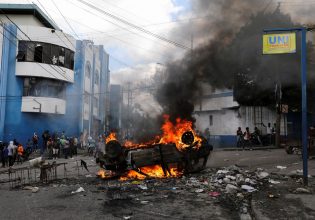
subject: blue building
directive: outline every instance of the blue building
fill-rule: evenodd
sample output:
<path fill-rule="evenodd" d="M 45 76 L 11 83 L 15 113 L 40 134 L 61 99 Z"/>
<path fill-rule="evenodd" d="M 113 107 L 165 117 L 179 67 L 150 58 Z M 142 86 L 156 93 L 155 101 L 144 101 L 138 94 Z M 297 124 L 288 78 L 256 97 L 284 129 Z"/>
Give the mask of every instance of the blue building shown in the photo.
<path fill-rule="evenodd" d="M 23 143 L 36 132 L 40 136 L 44 130 L 48 130 L 52 133 L 65 131 L 67 136 L 79 136 L 81 132 L 90 135 L 96 135 L 102 133 L 105 129 L 108 100 L 109 82 L 108 55 L 104 50 L 103 46 L 97 46 L 89 41 L 77 41 L 70 35 L 64 33 L 34 4 L 0 4 L 0 8 L 3 13 L 0 17 L 0 22 L 5 23 L 0 28 L 0 59 L 1 63 L 0 70 L 0 140 L 8 141 L 15 138 Z"/>

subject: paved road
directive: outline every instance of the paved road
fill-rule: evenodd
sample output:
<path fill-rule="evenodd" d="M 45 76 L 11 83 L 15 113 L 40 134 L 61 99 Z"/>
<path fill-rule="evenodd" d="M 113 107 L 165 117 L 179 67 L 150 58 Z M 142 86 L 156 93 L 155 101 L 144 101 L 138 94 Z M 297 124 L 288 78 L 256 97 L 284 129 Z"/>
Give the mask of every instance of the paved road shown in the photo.
<path fill-rule="evenodd" d="M 67 171 L 68 177 L 73 177 L 72 179 L 60 181 L 49 185 L 39 185 L 40 190 L 36 193 L 26 190 L 8 190 L 8 186 L 0 185 L 0 207 L 0 219 L 103 219 L 122 219 L 123 216 L 127 217 L 132 216 L 132 219 L 239 219 L 238 212 L 228 202 L 224 205 L 216 200 L 214 200 L 206 193 L 196 194 L 195 189 L 191 190 L 187 190 L 187 186 L 181 184 L 187 180 L 183 179 L 173 179 L 162 181 L 154 181 L 146 183 L 149 189 L 159 188 L 159 190 L 143 191 L 136 185 L 131 184 L 123 186 L 115 181 L 102 181 L 94 178 L 97 167 L 91 157 L 80 157 L 68 160 Z M 214 151 L 208 161 L 208 168 L 218 168 L 235 164 L 249 170 L 255 169 L 259 167 L 267 170 L 267 172 L 280 172 L 289 173 L 302 168 L 302 163 L 300 155 L 287 155 L 283 149 L 275 150 L 241 151 Z M 86 177 L 87 172 L 80 169 L 80 176 L 78 179 L 77 170 L 77 161 L 79 162 L 81 158 L 88 162 L 92 177 Z M 311 175 L 315 175 L 314 169 L 315 161 L 311 159 L 309 162 Z M 77 189 L 81 186 L 85 189 L 85 193 L 71 194 L 71 192 Z M 288 168 L 281 170 L 276 168 L 277 164 Z M 114 201 L 111 197 L 117 198 Z M 60 162 L 65 160 L 60 158 Z"/>
<path fill-rule="evenodd" d="M 303 163 L 301 156 L 296 154 L 288 155 L 284 149 L 274 149 L 272 150 L 265 150 L 243 151 L 214 151 L 208 161 L 207 167 L 211 167 L 216 168 L 233 165 L 237 165 L 245 168 L 250 170 L 258 168 L 264 168 L 270 172 L 274 172 L 286 174 L 290 174 L 292 172 L 302 169 Z M 309 175 L 315 176 L 315 159 L 310 159 L 312 160 L 308 160 L 309 170 Z M 276 168 L 277 166 L 284 166 L 288 168 L 281 170 Z"/>

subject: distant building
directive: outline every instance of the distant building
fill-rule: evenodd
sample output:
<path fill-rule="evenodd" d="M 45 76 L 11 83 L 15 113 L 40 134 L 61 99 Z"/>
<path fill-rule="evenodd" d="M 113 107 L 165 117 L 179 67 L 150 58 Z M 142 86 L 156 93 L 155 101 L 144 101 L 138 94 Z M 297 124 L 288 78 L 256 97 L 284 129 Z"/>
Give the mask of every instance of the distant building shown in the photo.
<path fill-rule="evenodd" d="M 233 90 L 215 90 L 208 86 L 204 85 L 204 95 L 200 97 L 200 101 L 195 106 L 194 116 L 196 119 L 196 127 L 202 134 L 208 127 L 211 135 L 210 139 L 212 144 L 216 147 L 236 147 L 236 131 L 238 127 L 241 127 L 244 133 L 246 127 L 249 127 L 251 132 L 254 132 L 254 127 L 258 127 L 263 134 L 266 134 L 266 127 L 270 122 L 272 127 L 276 120 L 276 114 L 275 110 L 262 106 L 241 106 L 233 99 Z M 283 114 L 281 120 L 281 135 L 287 135 L 287 119 L 286 114 Z"/>
<path fill-rule="evenodd" d="M 95 45 L 90 41 L 84 40 L 82 41 L 77 41 L 76 64 L 75 71 L 78 79 L 74 89 L 73 87 L 74 93 L 81 94 L 79 102 L 80 104 L 80 112 L 79 127 L 81 131 L 94 137 L 104 132 L 107 124 L 106 119 L 108 118 L 109 110 L 108 106 L 109 102 L 109 84 L 110 80 L 109 67 L 109 55 L 104 50 L 103 46 L 99 45 Z"/>
<path fill-rule="evenodd" d="M 109 126 L 110 130 L 112 130 L 120 132 L 121 128 L 121 120 L 122 108 L 123 98 L 122 93 L 122 89 L 121 85 L 110 85 L 110 109 L 109 122 Z"/>
<path fill-rule="evenodd" d="M 98 134 L 104 131 L 106 114 L 106 94 L 109 82 L 108 57 L 102 46 L 96 46 L 87 41 L 77 41 L 71 36 L 62 32 L 35 4 L 0 4 L 1 11 L 0 20 L 4 25 L 0 27 L 1 34 L 0 39 L 0 58 L 1 62 L 0 77 L 0 140 L 10 141 L 14 138 L 23 143 L 36 132 L 40 137 L 43 130 L 48 130 L 52 133 L 65 131 L 67 136 L 77 136 L 82 132 L 93 134 Z"/>

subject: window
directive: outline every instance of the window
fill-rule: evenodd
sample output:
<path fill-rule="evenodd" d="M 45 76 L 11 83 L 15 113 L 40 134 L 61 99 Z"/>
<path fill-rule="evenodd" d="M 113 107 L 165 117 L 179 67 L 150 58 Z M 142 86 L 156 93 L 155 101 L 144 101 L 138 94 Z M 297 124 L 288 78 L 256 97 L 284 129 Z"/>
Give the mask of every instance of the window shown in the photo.
<path fill-rule="evenodd" d="M 71 64 L 71 62 L 70 64 L 71 60 L 71 51 L 69 49 L 65 49 L 65 66 L 69 66 L 70 68 Z"/>
<path fill-rule="evenodd" d="M 91 65 L 89 61 L 86 62 L 85 71 L 85 76 L 90 79 L 91 77 Z"/>
<path fill-rule="evenodd" d="M 84 103 L 88 105 L 89 103 L 89 94 L 85 93 L 84 98 Z"/>
<path fill-rule="evenodd" d="M 65 66 L 65 48 L 61 47 L 59 47 L 59 57 L 58 55 L 59 66 Z"/>
<path fill-rule="evenodd" d="M 43 43 L 43 63 L 50 64 L 52 64 L 51 55 L 51 44 Z"/>
<path fill-rule="evenodd" d="M 59 81 L 47 79 L 35 78 L 24 78 L 23 96 L 49 97 L 60 98 L 62 99 L 65 98 L 66 84 Z"/>
<path fill-rule="evenodd" d="M 212 126 L 213 126 L 213 115 L 210 115 L 209 118 L 209 125 Z"/>
<path fill-rule="evenodd" d="M 27 45 L 25 41 L 20 41 L 18 46 L 18 50 L 17 59 L 19 61 L 25 61 L 26 59 L 27 49 Z"/>
<path fill-rule="evenodd" d="M 94 97 L 93 102 L 93 106 L 94 108 L 98 108 L 98 98 Z"/>
<path fill-rule="evenodd" d="M 50 56 L 51 62 L 53 65 L 57 65 L 58 64 L 59 50 L 58 46 L 54 45 L 52 45 L 51 48 L 51 52 Z"/>
<path fill-rule="evenodd" d="M 26 60 L 24 61 L 28 61 L 33 62 L 34 60 L 35 44 L 34 42 L 26 42 L 27 49 Z"/>
<path fill-rule="evenodd" d="M 94 83 L 97 85 L 99 85 L 99 72 L 100 71 L 96 70 L 95 75 Z"/>
<path fill-rule="evenodd" d="M 19 41 L 17 59 L 18 62 L 33 62 L 50 64 L 64 67 L 73 70 L 74 66 L 74 52 L 66 48 L 57 45 L 46 43 L 41 42 L 23 41 Z"/>
<path fill-rule="evenodd" d="M 74 52 L 73 52 L 69 50 L 70 52 L 70 64 L 69 68 L 73 70 L 74 68 Z"/>
<path fill-rule="evenodd" d="M 37 62 L 42 63 L 43 61 L 43 48 L 42 44 L 39 44 L 39 43 L 35 45 L 34 54 L 34 61 Z"/>

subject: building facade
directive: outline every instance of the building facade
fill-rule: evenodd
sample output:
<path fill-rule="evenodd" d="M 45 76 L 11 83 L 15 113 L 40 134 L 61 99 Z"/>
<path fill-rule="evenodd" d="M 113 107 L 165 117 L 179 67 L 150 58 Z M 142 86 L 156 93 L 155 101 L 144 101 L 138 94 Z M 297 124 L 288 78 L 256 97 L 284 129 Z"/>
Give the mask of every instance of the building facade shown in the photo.
<path fill-rule="evenodd" d="M 218 148 L 223 147 L 235 147 L 237 142 L 236 135 L 236 131 L 238 127 L 241 127 L 244 133 L 246 127 L 249 127 L 250 131 L 254 132 L 254 127 L 258 127 L 262 134 L 266 134 L 267 126 L 269 122 L 272 127 L 276 120 L 276 113 L 274 109 L 262 106 L 241 106 L 234 100 L 233 91 L 228 89 L 218 90 L 211 89 L 211 87 L 204 85 L 204 94 L 201 98 L 199 103 L 195 105 L 194 117 L 196 118 L 196 128 L 202 133 L 208 128 L 211 134 L 210 139 L 211 144 Z M 288 132 L 287 125 L 287 115 L 282 113 L 281 118 L 281 126 L 280 124 L 281 135 L 286 136 Z"/>
<path fill-rule="evenodd" d="M 83 92 L 79 99 L 81 115 L 79 121 L 79 127 L 81 131 L 94 137 L 102 133 L 108 129 L 109 101 L 109 85 L 110 81 L 109 64 L 109 56 L 105 51 L 102 45 L 95 45 L 92 41 L 85 40 L 81 41 L 77 41 L 76 62 L 75 71 L 78 76 L 78 80 L 76 86 L 77 91 L 75 93 Z"/>
<path fill-rule="evenodd" d="M 122 108 L 123 98 L 122 93 L 122 89 L 121 85 L 110 85 L 110 105 L 109 123 L 109 127 L 111 131 L 121 132 L 121 120 Z"/>
<path fill-rule="evenodd" d="M 0 4 L 0 8 L 3 13 L 0 17 L 0 22 L 2 22 L 0 40 L 0 58 L 1 62 L 0 81 L 0 140 L 8 141 L 15 138 L 23 143 L 33 136 L 34 131 L 40 136 L 44 130 L 48 130 L 52 133 L 59 133 L 65 130 L 66 136 L 78 136 L 82 132 L 89 134 L 103 132 L 105 123 L 106 114 L 105 107 L 107 86 L 109 82 L 108 57 L 102 46 L 89 45 L 84 41 L 77 41 L 71 36 L 62 32 L 36 5 L 29 4 L 25 5 L 5 4 Z"/>

